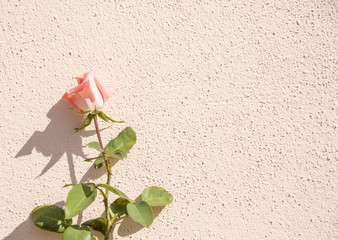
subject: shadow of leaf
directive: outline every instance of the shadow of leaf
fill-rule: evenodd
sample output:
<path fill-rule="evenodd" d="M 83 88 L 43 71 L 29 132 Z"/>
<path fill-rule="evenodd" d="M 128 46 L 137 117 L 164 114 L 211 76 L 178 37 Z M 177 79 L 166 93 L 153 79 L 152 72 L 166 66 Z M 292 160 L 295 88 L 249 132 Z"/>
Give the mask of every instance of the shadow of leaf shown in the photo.
<path fill-rule="evenodd" d="M 62 238 L 62 234 L 43 230 L 34 225 L 29 215 L 27 219 L 14 229 L 12 233 L 11 233 L 6 237 L 2 240 L 17 240 L 21 239 L 30 240 L 42 239 L 55 240 L 59 240 Z M 64 207 L 65 203 L 64 201 L 61 201 L 54 204 L 55 205 L 62 208 Z"/>
<path fill-rule="evenodd" d="M 30 218 L 29 218 L 23 222 L 17 227 L 8 236 L 3 239 L 6 240 L 17 240 L 21 239 L 30 240 L 42 239 L 55 240 L 59 240 L 62 238 L 62 234 L 46 231 L 40 229 L 34 225 Z"/>

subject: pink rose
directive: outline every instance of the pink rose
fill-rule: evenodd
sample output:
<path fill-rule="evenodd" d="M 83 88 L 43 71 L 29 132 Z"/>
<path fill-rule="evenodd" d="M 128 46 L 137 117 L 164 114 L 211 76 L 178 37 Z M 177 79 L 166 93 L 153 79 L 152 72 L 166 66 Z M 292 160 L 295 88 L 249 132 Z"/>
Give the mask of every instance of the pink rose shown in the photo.
<path fill-rule="evenodd" d="M 107 87 L 99 80 L 96 74 L 92 69 L 87 73 L 86 73 L 81 77 L 77 77 L 78 86 L 75 87 L 66 91 L 62 98 L 68 103 L 76 107 L 79 111 L 84 112 L 92 111 L 96 109 L 101 109 L 105 101 L 110 97 L 111 93 Z"/>

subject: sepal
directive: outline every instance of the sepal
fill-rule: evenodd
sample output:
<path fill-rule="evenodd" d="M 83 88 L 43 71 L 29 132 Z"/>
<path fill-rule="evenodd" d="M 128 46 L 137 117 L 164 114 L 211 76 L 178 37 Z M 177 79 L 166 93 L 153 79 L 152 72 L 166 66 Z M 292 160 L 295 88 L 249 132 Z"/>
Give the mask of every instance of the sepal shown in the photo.
<path fill-rule="evenodd" d="M 93 114 L 89 113 L 83 121 L 79 127 L 74 129 L 76 131 L 73 133 L 76 133 L 81 130 L 90 125 L 95 115 L 96 114 Z"/>
<path fill-rule="evenodd" d="M 102 119 L 107 122 L 122 123 L 124 123 L 124 121 L 118 121 L 114 120 L 105 114 L 101 111 L 96 115 Z"/>

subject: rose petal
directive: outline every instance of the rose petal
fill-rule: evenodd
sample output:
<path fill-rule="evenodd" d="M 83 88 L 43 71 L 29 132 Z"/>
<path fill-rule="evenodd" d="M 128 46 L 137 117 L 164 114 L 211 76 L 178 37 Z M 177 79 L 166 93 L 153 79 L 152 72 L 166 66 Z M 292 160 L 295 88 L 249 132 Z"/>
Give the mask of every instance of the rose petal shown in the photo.
<path fill-rule="evenodd" d="M 88 72 L 84 74 L 80 77 L 75 77 L 78 83 L 78 85 L 82 83 L 85 79 L 88 73 Z"/>
<path fill-rule="evenodd" d="M 92 77 L 90 80 L 89 78 L 89 85 L 88 83 L 89 88 L 88 91 L 89 89 L 88 95 L 89 95 L 91 100 L 95 105 L 97 109 L 101 109 L 103 107 L 104 101 L 102 96 L 97 86 L 96 87 L 95 81 Z"/>
<path fill-rule="evenodd" d="M 102 95 L 103 99 L 104 102 L 108 100 L 107 99 L 111 96 L 111 92 L 110 91 L 106 86 L 98 77 L 95 73 L 94 71 L 94 76 L 95 82 L 98 88 Z"/>

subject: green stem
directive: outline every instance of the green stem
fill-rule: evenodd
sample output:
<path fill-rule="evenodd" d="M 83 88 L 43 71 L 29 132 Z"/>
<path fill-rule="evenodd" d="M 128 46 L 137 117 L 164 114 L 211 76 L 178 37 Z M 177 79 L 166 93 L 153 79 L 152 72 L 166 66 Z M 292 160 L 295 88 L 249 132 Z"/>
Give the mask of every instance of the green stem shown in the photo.
<path fill-rule="evenodd" d="M 111 221 L 110 217 L 108 201 L 108 196 L 109 192 L 106 188 L 104 200 L 105 210 L 106 216 L 107 230 L 104 236 L 104 239 L 107 240 L 109 239 L 109 236 L 111 225 L 110 223 L 112 223 L 116 220 L 114 215 L 113 221 Z M 103 153 L 103 155 L 105 163 L 105 170 L 107 177 L 107 179 L 106 184 L 110 185 L 111 177 L 111 166 L 110 162 L 105 153 Z M 97 115 L 95 115 L 94 118 L 95 127 L 99 143 L 102 149 L 104 149 L 104 147 L 102 143 L 102 140 L 99 128 L 97 119 Z"/>

